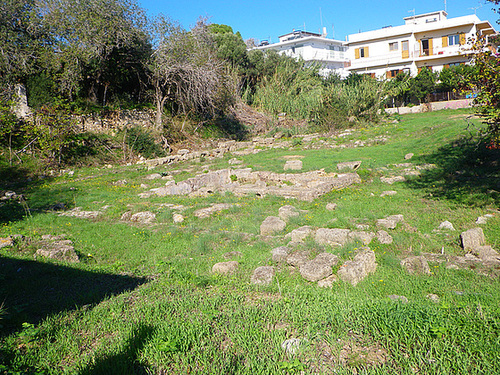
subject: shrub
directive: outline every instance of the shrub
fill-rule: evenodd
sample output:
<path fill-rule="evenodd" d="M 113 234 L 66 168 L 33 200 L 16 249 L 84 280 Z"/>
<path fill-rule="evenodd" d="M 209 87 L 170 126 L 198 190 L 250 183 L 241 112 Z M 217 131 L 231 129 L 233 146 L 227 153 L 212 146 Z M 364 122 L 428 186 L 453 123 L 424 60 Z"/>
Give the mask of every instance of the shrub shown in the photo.
<path fill-rule="evenodd" d="M 125 130 L 125 142 L 134 152 L 143 156 L 146 158 L 151 158 L 160 157 L 165 155 L 165 151 L 155 142 L 154 136 L 143 129 L 138 127 L 135 127 Z"/>

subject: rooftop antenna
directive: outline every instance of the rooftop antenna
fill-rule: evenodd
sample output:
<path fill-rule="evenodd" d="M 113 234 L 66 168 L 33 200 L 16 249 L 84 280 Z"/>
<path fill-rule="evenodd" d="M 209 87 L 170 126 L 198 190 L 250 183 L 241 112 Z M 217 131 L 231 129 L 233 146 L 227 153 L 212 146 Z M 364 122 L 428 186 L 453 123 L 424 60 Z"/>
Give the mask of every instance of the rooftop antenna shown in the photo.
<path fill-rule="evenodd" d="M 447 12 L 447 2 L 448 1 L 444 0 L 444 10 L 446 14 Z"/>
<path fill-rule="evenodd" d="M 469 8 L 467 9 L 474 10 L 474 14 L 477 15 L 477 10 L 481 8 L 482 8 L 482 4 L 480 4 L 480 5 L 476 7 Z"/>
<path fill-rule="evenodd" d="M 413 23 L 415 23 L 415 9 L 410 10 L 407 12 L 412 13 L 413 13 Z"/>

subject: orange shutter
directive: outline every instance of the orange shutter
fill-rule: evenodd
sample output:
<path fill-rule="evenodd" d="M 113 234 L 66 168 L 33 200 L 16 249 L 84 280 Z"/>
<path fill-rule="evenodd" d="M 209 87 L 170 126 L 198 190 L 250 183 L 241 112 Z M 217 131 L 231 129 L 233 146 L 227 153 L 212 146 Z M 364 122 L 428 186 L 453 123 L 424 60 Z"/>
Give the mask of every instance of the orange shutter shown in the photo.
<path fill-rule="evenodd" d="M 448 38 L 447 36 L 443 36 L 442 39 L 442 47 L 448 47 Z"/>
<path fill-rule="evenodd" d="M 368 47 L 364 47 L 364 57 L 369 57 L 369 52 L 368 54 L 369 49 Z"/>
<path fill-rule="evenodd" d="M 422 49 L 422 45 L 421 40 L 417 40 L 418 45 L 419 43 L 420 49 L 420 56 L 422 56 L 422 52 L 423 54 Z"/>
<path fill-rule="evenodd" d="M 355 59 L 359 59 L 360 57 L 360 50 L 361 49 L 357 48 L 355 50 Z"/>
<path fill-rule="evenodd" d="M 433 39 L 431 38 L 430 37 L 428 41 L 429 45 L 429 56 L 433 55 Z"/>
<path fill-rule="evenodd" d="M 391 71 L 390 70 L 386 72 L 386 77 L 387 79 L 391 78 Z"/>
<path fill-rule="evenodd" d="M 464 45 L 466 44 L 466 40 L 465 33 L 461 33 L 459 37 L 459 39 L 460 45 Z"/>

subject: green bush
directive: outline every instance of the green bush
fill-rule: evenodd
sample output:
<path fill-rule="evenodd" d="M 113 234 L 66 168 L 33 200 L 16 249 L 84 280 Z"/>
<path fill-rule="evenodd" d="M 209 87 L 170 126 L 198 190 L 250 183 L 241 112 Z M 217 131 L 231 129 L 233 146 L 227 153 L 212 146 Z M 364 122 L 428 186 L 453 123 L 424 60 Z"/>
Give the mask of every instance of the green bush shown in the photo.
<path fill-rule="evenodd" d="M 130 149 L 146 158 L 153 158 L 158 157 L 165 156 L 165 152 L 155 141 L 154 136 L 143 129 L 138 127 L 134 127 L 126 130 L 125 138 L 125 142 Z"/>

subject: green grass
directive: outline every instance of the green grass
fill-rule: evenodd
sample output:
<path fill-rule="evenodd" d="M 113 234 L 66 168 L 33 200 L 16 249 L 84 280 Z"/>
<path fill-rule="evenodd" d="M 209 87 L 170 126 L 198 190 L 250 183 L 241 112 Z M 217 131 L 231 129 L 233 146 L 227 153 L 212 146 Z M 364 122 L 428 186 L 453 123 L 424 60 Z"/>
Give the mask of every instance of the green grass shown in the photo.
<path fill-rule="evenodd" d="M 386 123 L 356 130 L 350 137 L 335 139 L 336 143 L 350 145 L 357 139 L 368 141 L 382 135 L 388 139 L 367 147 L 307 149 L 307 142 L 297 143 L 289 150 L 267 150 L 239 158 L 256 170 L 282 171 L 286 155 L 301 155 L 305 171 L 324 168 L 326 172 L 335 172 L 337 162 L 363 160 L 358 172 L 364 181 L 353 187 L 332 192 L 310 203 L 274 197 L 239 197 L 215 194 L 207 198 L 171 197 L 138 198 L 142 182 L 151 188 L 163 185 L 165 180 L 145 180 L 147 174 L 185 170 L 175 176 L 177 182 L 208 169 L 227 168 L 231 154 L 218 161 L 158 167 L 149 172 L 140 166 L 76 169 L 73 176 L 64 176 L 7 186 L 28 198 L 25 206 L 12 201 L 0 206 L 0 237 L 22 233 L 27 239 L 0 251 L 0 374 L 297 374 L 355 374 L 468 374 L 499 373 L 500 288 L 497 269 L 488 274 L 475 269 L 451 270 L 440 264 L 431 264 L 431 276 L 411 276 L 398 265 L 402 256 L 427 252 L 463 255 L 458 233 L 476 226 L 475 219 L 499 207 L 498 154 L 489 153 L 467 141 L 465 110 L 402 116 L 400 124 Z M 338 281 L 331 290 L 316 287 L 285 266 L 277 267 L 274 282 L 268 286 L 254 286 L 248 282 L 255 267 L 272 264 L 270 250 L 285 243 L 283 239 L 262 240 L 257 236 L 261 222 L 288 203 L 304 211 L 289 222 L 283 234 L 302 226 L 356 229 L 356 224 L 369 225 L 370 231 L 376 231 L 375 220 L 400 213 L 415 231 L 406 231 L 401 225 L 390 232 L 395 242 L 386 246 L 375 240 L 370 245 L 377 257 L 378 269 L 355 287 Z M 32 258 L 42 234 L 64 235 L 73 242 L 81 262 L 74 264 Z M 404 168 L 393 165 L 406 162 L 416 165 L 435 163 L 435 167 L 391 186 L 381 182 L 379 177 L 400 174 Z M 240 251 L 238 271 L 230 277 L 211 274 L 213 264 L 226 260 L 224 253 Z M 50 207 L 61 202 L 69 209 L 98 210 L 110 204 L 95 221 L 63 216 Z M 353 242 L 342 248 L 321 247 L 310 240 L 300 247 L 314 252 L 329 251 L 347 261 L 362 244 Z M 135 212 L 149 210 L 157 214 L 157 223 L 150 225 L 130 224 L 119 219 L 128 210 Z M 500 219 L 498 214 L 482 226 L 489 245 L 500 249 Z M 193 212 L 211 203 L 232 202 L 234 207 L 205 219 L 194 218 Z M 303 342 L 295 355 L 285 353 L 280 344 L 291 337 Z M 173 208 L 164 207 L 164 203 L 184 205 L 184 223 L 172 223 Z M 452 222 L 457 231 L 441 233 L 433 231 L 444 219 Z M 407 305 L 387 298 L 392 294 L 407 296 Z M 433 303 L 425 297 L 430 293 L 439 295 L 440 303 Z M 379 197 L 384 190 L 396 190 L 398 195 Z M 325 210 L 328 202 L 338 203 L 336 211 Z M 416 154 L 410 161 L 403 158 L 408 152 Z M 126 185 L 113 184 L 126 179 Z"/>

